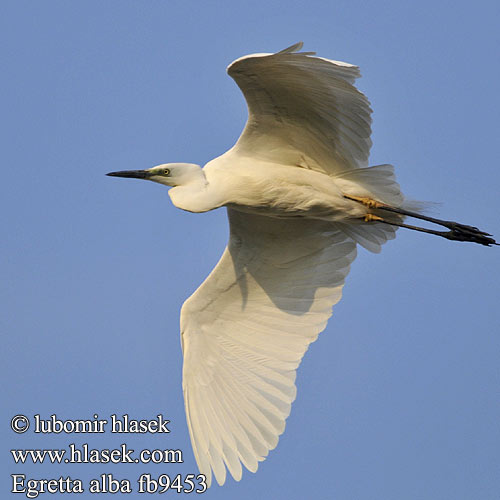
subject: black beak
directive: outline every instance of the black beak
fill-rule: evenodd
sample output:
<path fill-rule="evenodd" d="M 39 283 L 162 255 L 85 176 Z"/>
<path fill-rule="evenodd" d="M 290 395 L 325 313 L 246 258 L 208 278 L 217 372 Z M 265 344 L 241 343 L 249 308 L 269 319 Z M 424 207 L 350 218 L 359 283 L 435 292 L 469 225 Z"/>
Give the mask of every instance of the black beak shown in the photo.
<path fill-rule="evenodd" d="M 122 177 L 127 178 L 131 178 L 146 179 L 148 176 L 149 172 L 146 170 L 129 170 L 125 171 L 122 171 L 112 172 L 105 174 L 108 176 Z"/>

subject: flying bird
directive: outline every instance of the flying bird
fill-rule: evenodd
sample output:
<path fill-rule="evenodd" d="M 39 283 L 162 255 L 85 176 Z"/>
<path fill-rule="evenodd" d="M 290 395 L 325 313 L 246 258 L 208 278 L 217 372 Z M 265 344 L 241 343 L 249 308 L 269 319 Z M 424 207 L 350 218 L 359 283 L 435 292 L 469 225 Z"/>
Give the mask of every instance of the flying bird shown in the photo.
<path fill-rule="evenodd" d="M 226 70 L 243 92 L 248 106 L 248 121 L 238 141 L 230 150 L 202 167 L 188 163 L 168 163 L 144 170 L 110 172 L 110 176 L 145 179 L 171 187 L 169 194 L 174 206 L 196 214 L 226 206 L 230 228 L 229 242 L 218 264 L 198 289 L 184 303 L 181 310 L 181 338 L 183 353 L 183 389 L 187 421 L 196 462 L 210 485 L 213 474 L 222 486 L 228 470 L 236 481 L 242 478 L 242 466 L 253 472 L 277 444 L 296 395 L 295 373 L 307 348 L 325 327 L 338 301 L 358 244 L 376 253 L 387 240 L 393 239 L 399 226 L 458 241 L 474 242 L 486 246 L 497 244 L 490 235 L 474 227 L 425 216 L 403 197 L 391 164 L 368 166 L 371 143 L 371 110 L 369 101 L 353 84 L 360 75 L 358 66 L 317 57 L 314 52 L 299 52 L 303 43 L 298 43 L 275 54 L 253 54 L 236 59 Z M 442 226 L 444 231 L 404 223 L 408 216 Z"/>

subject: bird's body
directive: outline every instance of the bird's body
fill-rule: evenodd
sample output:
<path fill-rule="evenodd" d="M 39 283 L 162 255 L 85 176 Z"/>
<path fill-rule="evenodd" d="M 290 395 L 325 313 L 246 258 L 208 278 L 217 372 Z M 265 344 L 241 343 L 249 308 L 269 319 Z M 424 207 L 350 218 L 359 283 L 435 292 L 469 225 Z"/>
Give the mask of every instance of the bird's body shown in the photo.
<path fill-rule="evenodd" d="M 301 217 L 334 221 L 350 218 L 357 219 L 366 214 L 366 207 L 343 197 L 343 192 L 349 191 L 350 182 L 341 178 L 337 179 L 322 173 L 295 166 L 283 165 L 267 161 L 238 157 L 230 152 L 209 162 L 190 183 L 172 188 L 169 193 L 173 203 L 176 207 L 192 212 L 203 212 L 224 206 L 248 213 L 261 214 L 273 217 Z"/>
<path fill-rule="evenodd" d="M 230 225 L 230 238 L 225 252 L 211 274 L 181 308 L 181 336 L 184 355 L 183 384 L 187 420 L 195 457 L 209 484 L 213 473 L 220 485 L 225 482 L 227 468 L 235 479 L 240 480 L 243 466 L 255 472 L 259 464 L 276 445 L 296 394 L 295 373 L 308 346 L 325 327 L 333 307 L 340 299 L 343 285 L 358 244 L 376 253 L 387 240 L 394 238 L 398 225 L 460 241 L 470 241 L 490 246 L 496 243 L 489 235 L 471 226 L 430 218 L 409 210 L 390 165 L 368 166 L 371 126 L 371 110 L 367 98 L 353 86 L 360 72 L 356 66 L 299 52 L 300 43 L 275 54 L 256 54 L 238 59 L 227 68 L 244 94 L 249 108 L 249 118 L 240 139 L 230 151 L 201 167 L 192 164 L 168 163 L 147 170 L 114 172 L 109 175 L 147 179 L 172 187 L 169 193 L 174 206 L 192 212 L 203 212 L 226 206 Z M 403 224 L 406 215 L 444 226 L 450 231 L 438 231 Z"/>

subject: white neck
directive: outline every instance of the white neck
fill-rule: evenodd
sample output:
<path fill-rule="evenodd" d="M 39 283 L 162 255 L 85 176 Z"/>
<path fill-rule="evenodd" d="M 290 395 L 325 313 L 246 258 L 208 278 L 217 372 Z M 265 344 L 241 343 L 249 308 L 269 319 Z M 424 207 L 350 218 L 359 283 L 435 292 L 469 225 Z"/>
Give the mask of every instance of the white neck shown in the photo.
<path fill-rule="evenodd" d="M 186 184 L 174 187 L 169 190 L 169 195 L 173 204 L 178 208 L 186 211 L 199 213 L 208 211 L 220 207 L 222 203 L 218 203 L 216 194 L 206 179 L 202 170 L 200 169 L 201 176 L 198 176 Z"/>

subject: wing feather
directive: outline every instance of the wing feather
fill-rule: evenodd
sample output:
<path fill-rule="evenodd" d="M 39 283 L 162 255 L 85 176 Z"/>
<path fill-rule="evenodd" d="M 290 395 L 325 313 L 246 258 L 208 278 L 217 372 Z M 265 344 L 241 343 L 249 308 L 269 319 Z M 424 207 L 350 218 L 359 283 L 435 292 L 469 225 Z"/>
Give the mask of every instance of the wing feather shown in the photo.
<path fill-rule="evenodd" d="M 209 485 L 213 473 L 219 484 L 224 484 L 227 469 L 237 481 L 241 478 L 243 466 L 255 473 L 259 464 L 277 444 L 296 395 L 295 377 L 297 368 L 308 346 L 324 328 L 334 305 L 340 298 L 343 281 L 356 254 L 355 244 L 335 225 L 321 221 L 275 219 L 228 210 L 231 232 L 228 247 L 210 276 L 184 304 L 181 314 L 181 327 L 184 356 L 183 383 L 187 420 L 194 452 L 200 471 L 206 475 Z"/>
<path fill-rule="evenodd" d="M 333 175 L 348 169 L 366 167 L 371 145 L 371 109 L 368 99 L 354 87 L 354 80 L 361 75 L 357 66 L 313 56 L 311 52 L 303 53 L 297 52 L 303 46 L 299 43 L 275 54 L 254 54 L 237 59 L 227 69 L 228 73 L 236 82 L 244 94 L 250 114 L 244 130 L 235 147 L 236 152 L 278 163 L 296 165 Z"/>

